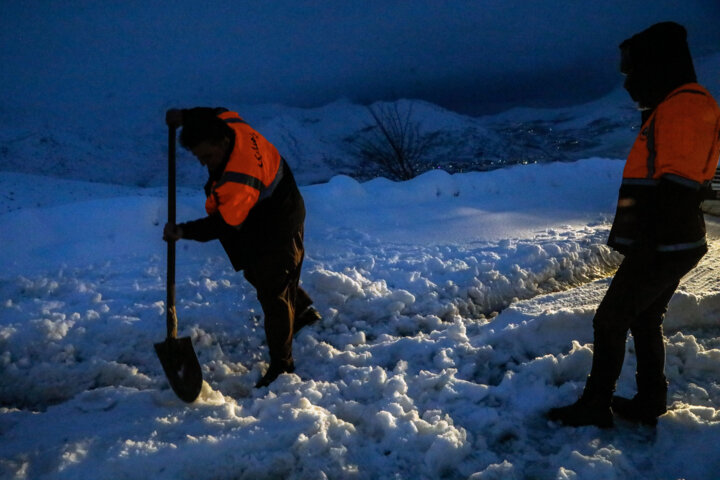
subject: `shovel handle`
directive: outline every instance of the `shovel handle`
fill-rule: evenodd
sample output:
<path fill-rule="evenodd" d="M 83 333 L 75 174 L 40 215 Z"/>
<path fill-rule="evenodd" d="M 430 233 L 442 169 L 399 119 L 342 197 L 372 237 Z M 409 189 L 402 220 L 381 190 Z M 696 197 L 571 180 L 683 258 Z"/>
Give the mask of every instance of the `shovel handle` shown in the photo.
<path fill-rule="evenodd" d="M 167 247 L 167 338 L 172 339 L 177 338 L 177 326 L 178 324 L 175 305 L 175 264 L 176 242 L 173 240 L 167 240 Z M 170 124 L 168 127 L 168 224 L 175 225 L 176 221 L 176 127 Z"/>

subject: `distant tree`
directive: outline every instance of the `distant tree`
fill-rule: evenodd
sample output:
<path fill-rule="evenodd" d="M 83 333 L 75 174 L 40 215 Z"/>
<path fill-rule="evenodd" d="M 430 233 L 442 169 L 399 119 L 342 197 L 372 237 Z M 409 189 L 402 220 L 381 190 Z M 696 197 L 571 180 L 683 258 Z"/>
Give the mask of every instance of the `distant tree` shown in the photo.
<path fill-rule="evenodd" d="M 363 130 L 363 134 L 351 140 L 354 147 L 354 153 L 359 157 L 361 161 L 373 163 L 392 180 L 408 180 L 429 169 L 429 165 L 424 158 L 433 147 L 436 134 L 421 134 L 420 129 L 420 123 L 411 118 L 413 109 L 411 102 L 403 114 L 400 109 L 399 104 L 397 102 L 390 104 L 385 104 L 367 107 L 375 123 Z"/>

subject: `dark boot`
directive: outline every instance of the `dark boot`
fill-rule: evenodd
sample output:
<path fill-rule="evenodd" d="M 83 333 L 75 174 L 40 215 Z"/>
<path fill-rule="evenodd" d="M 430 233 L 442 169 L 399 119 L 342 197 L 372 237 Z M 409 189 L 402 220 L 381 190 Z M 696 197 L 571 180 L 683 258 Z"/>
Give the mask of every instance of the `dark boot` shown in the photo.
<path fill-rule="evenodd" d="M 547 415 L 548 419 L 552 421 L 559 422 L 567 426 L 577 427 L 581 426 L 592 425 L 602 428 L 609 428 L 613 426 L 613 415 L 610 407 L 613 390 L 612 388 L 602 388 L 591 379 L 589 376 L 586 385 L 582 395 L 575 403 L 570 405 L 551 409 Z"/>
<path fill-rule="evenodd" d="M 638 393 L 632 399 L 616 396 L 612 398 L 612 407 L 613 411 L 617 416 L 626 420 L 646 425 L 653 426 L 657 424 L 657 418 L 667 412 L 667 383 L 664 376 L 653 381 L 649 381 L 637 376 Z"/>
<path fill-rule="evenodd" d="M 303 327 L 310 325 L 318 321 L 322 318 L 319 312 L 315 308 L 311 307 L 307 307 L 301 314 L 295 317 L 293 325 L 293 335 L 297 334 Z"/>
<path fill-rule="evenodd" d="M 665 308 L 658 308 L 645 322 L 632 329 L 637 357 L 637 372 L 636 376 L 637 394 L 631 399 L 620 397 L 613 397 L 612 409 L 621 418 L 630 421 L 647 425 L 657 425 L 657 418 L 667 412 L 667 395 L 668 385 L 664 374 L 665 350 L 663 333 L 661 323 Z"/>
<path fill-rule="evenodd" d="M 284 373 L 293 373 L 295 369 L 293 359 L 289 363 L 271 362 L 270 366 L 267 371 L 261 379 L 256 383 L 255 388 L 260 388 L 268 386 L 280 375 Z"/>
<path fill-rule="evenodd" d="M 603 320 L 609 316 L 608 309 L 604 307 L 605 299 L 596 313 L 594 320 L 594 350 L 592 366 L 582 395 L 575 403 L 564 407 L 552 408 L 547 415 L 550 420 L 574 427 L 589 425 L 593 425 L 603 428 L 613 427 L 613 418 L 611 408 L 611 402 L 616 380 L 619 375 L 625 352 L 625 332 L 620 329 L 619 332 L 611 328 L 612 324 Z"/>

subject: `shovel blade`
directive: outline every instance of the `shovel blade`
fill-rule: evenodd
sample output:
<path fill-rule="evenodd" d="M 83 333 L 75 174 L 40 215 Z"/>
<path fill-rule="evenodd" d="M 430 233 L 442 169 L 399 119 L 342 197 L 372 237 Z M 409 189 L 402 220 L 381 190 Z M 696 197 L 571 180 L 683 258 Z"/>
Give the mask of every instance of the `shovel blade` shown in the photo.
<path fill-rule="evenodd" d="M 202 386 L 202 370 L 192 345 L 190 337 L 168 338 L 163 342 L 153 344 L 156 352 L 171 387 L 178 397 L 185 402 L 191 403 L 199 396 Z"/>

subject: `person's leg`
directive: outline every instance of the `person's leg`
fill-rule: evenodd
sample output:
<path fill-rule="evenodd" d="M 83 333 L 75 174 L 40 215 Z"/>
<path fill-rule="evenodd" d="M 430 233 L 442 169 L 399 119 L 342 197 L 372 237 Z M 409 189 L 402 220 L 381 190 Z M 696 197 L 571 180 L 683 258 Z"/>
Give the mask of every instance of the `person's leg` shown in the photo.
<path fill-rule="evenodd" d="M 298 286 L 297 290 L 296 301 L 295 318 L 293 324 L 293 334 L 297 334 L 301 329 L 318 321 L 322 318 L 320 314 L 312 305 L 312 300 L 302 287 Z"/>
<path fill-rule="evenodd" d="M 282 287 L 274 288 L 265 285 L 258 288 L 257 296 L 264 312 L 264 327 L 271 360 L 271 364 L 286 366 L 292 364 L 292 338 L 295 298 L 295 291 L 292 287 L 292 278 L 287 278 L 285 283 Z"/>
<path fill-rule="evenodd" d="M 630 327 L 634 340 L 637 363 L 636 372 L 637 395 L 631 399 L 615 396 L 612 404 L 614 412 L 626 419 L 652 425 L 656 423 L 658 417 L 667 411 L 667 396 L 668 384 L 664 373 L 665 357 L 665 344 L 662 323 L 670 301 L 679 284 L 680 279 L 696 265 L 702 255 L 698 254 L 694 257 L 664 260 L 662 269 L 669 280 L 669 286 L 651 305 L 638 315 Z"/>
<path fill-rule="evenodd" d="M 665 347 L 662 323 L 670 301 L 679 284 L 679 280 L 671 285 L 649 308 L 640 315 L 630 328 L 634 340 L 637 363 L 636 371 L 639 391 L 651 387 L 663 386 L 659 389 L 666 392 L 667 384 L 664 372 L 665 358 Z M 665 400 L 663 397 L 663 406 Z"/>
<path fill-rule="evenodd" d="M 298 264 L 298 274 L 297 281 L 293 286 L 295 289 L 295 301 L 294 308 L 295 316 L 293 324 L 293 335 L 305 326 L 315 322 L 321 318 L 319 312 L 315 309 L 311 307 L 313 300 L 309 295 L 299 284 L 300 273 L 302 269 L 302 265 L 304 257 L 304 234 L 302 226 L 297 233 L 295 238 L 300 254 L 300 260 Z"/>
<path fill-rule="evenodd" d="M 257 289 L 257 297 L 262 307 L 264 315 L 264 325 L 271 361 L 268 371 L 257 386 L 269 385 L 280 373 L 291 372 L 295 369 L 292 354 L 292 338 L 298 287 L 302 262 L 302 248 L 301 237 L 296 236 L 285 246 L 258 259 L 255 265 L 245 270 L 246 279 Z"/>
<path fill-rule="evenodd" d="M 294 309 L 297 316 L 310 306 L 313 302 L 309 295 L 299 286 L 300 276 L 304 259 L 305 252 L 304 245 L 304 226 L 301 225 L 294 235 L 293 240 L 293 249 L 294 263 L 297 270 L 297 274 L 293 281 L 292 287 L 295 289 L 295 298 Z"/>
<path fill-rule="evenodd" d="M 313 301 L 309 295 L 300 285 L 295 285 L 296 291 L 295 310 L 296 316 L 302 313 L 308 309 L 313 303 Z"/>
<path fill-rule="evenodd" d="M 636 381 L 639 393 L 631 399 L 614 396 L 612 403 L 613 412 L 619 416 L 626 419 L 652 425 L 656 423 L 658 417 L 666 412 L 667 382 L 664 374 L 665 350 L 662 323 L 669 302 L 676 289 L 679 282 L 675 282 L 646 310 L 640 314 L 630 327 L 634 340 L 637 363 L 636 372 Z"/>
<path fill-rule="evenodd" d="M 624 360 L 626 334 L 631 321 L 632 309 L 628 293 L 632 293 L 633 285 L 637 285 L 640 271 L 632 259 L 626 258 L 621 264 L 595 314 L 593 319 L 594 341 L 592 365 L 581 398 L 574 403 L 566 406 L 551 409 L 548 414 L 549 419 L 571 426 L 594 425 L 605 428 L 612 426 L 612 414 L 610 407 L 616 381 Z"/>
<path fill-rule="evenodd" d="M 548 413 L 551 419 L 575 426 L 593 424 L 600 426 L 610 426 L 612 422 L 612 414 L 610 408 L 615 385 L 623 364 L 627 331 L 649 312 L 665 301 L 669 290 L 674 291 L 680 278 L 698 261 L 687 263 L 680 268 L 662 261 L 655 256 L 629 256 L 624 259 L 599 307 L 593 320 L 594 336 L 594 350 L 592 367 L 582 396 L 576 403 L 568 406 L 553 409 Z"/>

